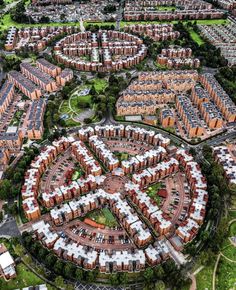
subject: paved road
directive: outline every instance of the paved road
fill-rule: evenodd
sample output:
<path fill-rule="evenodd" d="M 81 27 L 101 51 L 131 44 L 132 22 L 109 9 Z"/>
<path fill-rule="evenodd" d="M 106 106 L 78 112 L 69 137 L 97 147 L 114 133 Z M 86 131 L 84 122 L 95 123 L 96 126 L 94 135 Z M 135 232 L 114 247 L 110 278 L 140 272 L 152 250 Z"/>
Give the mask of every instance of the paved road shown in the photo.
<path fill-rule="evenodd" d="M 17 225 L 15 220 L 13 218 L 12 220 L 5 222 L 0 228 L 0 236 L 8 236 L 15 237 L 20 236 L 20 232 Z"/>

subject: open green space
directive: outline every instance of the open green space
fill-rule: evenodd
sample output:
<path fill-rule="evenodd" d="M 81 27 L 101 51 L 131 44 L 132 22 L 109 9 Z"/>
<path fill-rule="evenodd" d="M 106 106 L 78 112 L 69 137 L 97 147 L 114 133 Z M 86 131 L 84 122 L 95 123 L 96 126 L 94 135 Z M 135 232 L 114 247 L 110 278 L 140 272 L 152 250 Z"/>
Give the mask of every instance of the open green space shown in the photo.
<path fill-rule="evenodd" d="M 38 27 L 39 27 L 43 25 L 45 26 L 47 24 L 22 24 L 12 21 L 10 14 L 5 14 L 1 20 L 0 23 L 0 28 L 3 29 L 7 29 L 12 26 L 19 27 L 17 28 L 33 26 Z M 146 24 L 150 23 L 154 24 L 163 23 L 176 23 L 179 21 L 168 21 L 164 22 L 160 21 L 135 21 L 129 22 L 125 21 L 121 21 L 120 25 L 123 27 L 126 25 L 139 24 Z M 222 24 L 226 24 L 228 21 L 224 19 L 209 19 L 204 20 L 196 20 L 197 24 L 210 25 Z M 80 26 L 80 22 L 74 22 L 60 23 L 54 22 L 56 23 L 51 23 L 47 25 L 54 26 L 68 26 L 66 25 L 73 26 Z M 111 25 L 115 25 L 115 22 L 84 22 L 85 27 L 90 24 L 101 26 Z M 183 23 L 186 23 L 190 21 L 185 20 L 187 21 L 183 21 Z"/>
<path fill-rule="evenodd" d="M 23 110 L 20 110 L 16 111 L 10 123 L 10 125 L 14 126 L 18 126 L 21 120 L 21 118 L 24 112 Z"/>
<path fill-rule="evenodd" d="M 235 234 L 236 228 L 233 222 L 229 228 L 228 237 L 224 241 L 222 246 L 220 250 L 221 256 L 217 267 L 215 279 L 216 289 L 219 290 L 228 290 L 235 289 L 236 283 L 236 248 L 230 242 L 229 237 Z M 199 290 L 212 289 L 213 273 L 216 261 L 216 257 L 208 264 L 196 275 L 197 289 Z M 236 218 L 236 211 L 229 211 L 228 220 L 229 221 Z M 198 263 L 197 268 L 201 266 Z M 233 261 L 227 260 L 227 258 Z"/>
<path fill-rule="evenodd" d="M 232 263 L 228 261 L 223 257 L 221 257 L 219 262 L 217 270 L 216 287 L 217 290 L 227 290 L 236 289 L 236 263 Z"/>
<path fill-rule="evenodd" d="M 128 160 L 129 156 L 129 154 L 128 153 L 116 152 L 114 153 L 117 158 L 121 161 Z"/>
<path fill-rule="evenodd" d="M 214 263 L 208 266 L 206 266 L 196 275 L 197 289 L 199 290 L 212 289 L 212 279 L 214 268 Z"/>
<path fill-rule="evenodd" d="M 117 227 L 119 225 L 115 217 L 112 213 L 108 208 L 103 208 L 98 210 L 98 209 L 91 212 L 86 215 L 86 217 L 91 219 L 96 222 L 100 224 L 102 224 L 111 228 L 113 227 Z"/>
<path fill-rule="evenodd" d="M 221 251 L 223 254 L 223 255 L 232 260 L 236 262 L 236 252 L 236 247 L 230 243 L 230 240 L 229 242 L 230 244 Z M 235 262 L 235 267 L 236 265 L 236 264 Z"/>
<path fill-rule="evenodd" d="M 93 84 L 95 89 L 97 93 L 102 93 L 107 86 L 108 84 L 106 80 L 104 79 L 97 78 L 93 80 L 92 79 L 92 84 Z"/>
<path fill-rule="evenodd" d="M 236 236 L 236 221 L 234 222 L 230 225 L 229 231 L 230 233 L 230 236 Z"/>
<path fill-rule="evenodd" d="M 157 5 L 156 10 L 161 11 L 175 11 L 176 9 L 176 7 L 174 6 L 166 6 L 162 5 L 164 6 L 161 5 L 159 6 L 158 7 Z"/>
<path fill-rule="evenodd" d="M 85 85 L 80 85 L 73 90 L 70 94 L 68 99 L 61 102 L 59 109 L 59 114 L 62 115 L 68 115 L 67 118 L 64 118 L 65 124 L 67 127 L 71 127 L 80 125 L 80 123 L 76 121 L 76 118 L 80 113 L 89 108 L 94 110 L 94 105 L 92 102 L 92 95 L 88 94 L 84 96 L 82 92 L 87 89 L 89 89 L 93 86 L 95 87 L 94 88 L 98 94 L 102 93 L 107 86 L 108 84 L 106 79 L 105 79 L 96 78 L 91 80 L 87 81 Z"/>
<path fill-rule="evenodd" d="M 83 171 L 79 165 L 78 165 L 75 167 L 75 171 L 72 177 L 73 182 L 75 180 L 76 180 L 82 176 L 84 172 Z"/>
<path fill-rule="evenodd" d="M 45 282 L 38 277 L 32 272 L 22 263 L 21 263 L 17 265 L 16 268 L 17 277 L 7 282 L 4 279 L 2 282 L 1 289 L 7 290 L 20 289 L 21 289 L 28 286 L 35 286 L 40 284 L 44 284 Z"/>
<path fill-rule="evenodd" d="M 192 39 L 199 45 L 205 44 L 204 43 L 204 41 L 198 33 L 191 29 L 190 28 L 189 32 Z"/>
<path fill-rule="evenodd" d="M 158 183 L 154 184 L 148 187 L 146 192 L 150 198 L 151 198 L 159 205 L 161 201 L 161 197 L 157 195 L 158 190 L 161 189 L 162 185 L 161 183 Z"/>

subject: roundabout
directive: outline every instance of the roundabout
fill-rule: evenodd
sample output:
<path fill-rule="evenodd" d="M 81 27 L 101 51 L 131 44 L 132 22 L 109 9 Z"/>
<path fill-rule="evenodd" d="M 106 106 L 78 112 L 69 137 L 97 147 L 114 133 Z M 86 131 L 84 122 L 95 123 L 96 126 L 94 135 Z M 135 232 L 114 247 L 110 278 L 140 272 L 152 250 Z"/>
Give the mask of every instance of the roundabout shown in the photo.
<path fill-rule="evenodd" d="M 187 151 L 170 145 L 170 140 L 150 129 L 127 125 L 110 125 L 102 126 L 98 125 L 94 127 L 85 127 L 80 129 L 73 135 L 56 140 L 44 148 L 31 164 L 30 169 L 26 172 L 24 184 L 22 188 L 23 209 L 27 218 L 32 221 L 32 228 L 35 239 L 39 239 L 44 246 L 50 249 L 57 255 L 63 259 L 73 261 L 77 266 L 87 269 L 93 269 L 98 267 L 101 272 L 109 273 L 119 271 L 140 271 L 148 265 L 153 266 L 169 258 L 173 259 L 181 265 L 185 260 L 182 252 L 184 245 L 195 237 L 204 219 L 207 200 L 206 182 L 198 165 Z M 81 173 L 81 177 L 72 180 L 76 167 Z M 124 160 L 118 158 L 116 154 L 127 154 Z M 52 183 L 54 179 L 58 180 L 57 185 Z M 42 214 L 46 210 L 48 214 Z"/>

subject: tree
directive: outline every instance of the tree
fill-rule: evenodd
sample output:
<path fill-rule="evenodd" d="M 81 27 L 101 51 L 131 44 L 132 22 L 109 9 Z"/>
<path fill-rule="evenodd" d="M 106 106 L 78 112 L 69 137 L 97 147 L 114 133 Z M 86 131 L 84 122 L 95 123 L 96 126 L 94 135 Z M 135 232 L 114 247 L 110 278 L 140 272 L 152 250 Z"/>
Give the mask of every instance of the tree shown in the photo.
<path fill-rule="evenodd" d="M 63 273 L 64 264 L 61 260 L 57 260 L 54 266 L 54 269 L 57 274 L 62 275 Z"/>
<path fill-rule="evenodd" d="M 15 251 L 16 253 L 19 257 L 23 257 L 25 251 L 23 247 L 19 244 L 18 243 L 15 247 Z"/>
<path fill-rule="evenodd" d="M 125 273 L 120 273 L 120 275 L 119 279 L 121 284 L 125 286 L 127 285 L 129 281 L 129 277 L 128 273 L 124 272 Z"/>
<path fill-rule="evenodd" d="M 20 182 L 22 178 L 22 174 L 20 172 L 16 172 L 13 176 L 13 181 L 16 183 Z"/>
<path fill-rule="evenodd" d="M 159 265 L 155 267 L 154 270 L 154 275 L 155 279 L 157 279 L 158 280 L 163 278 L 164 274 L 165 274 L 162 266 L 160 265 Z"/>
<path fill-rule="evenodd" d="M 115 272 L 115 274 L 111 274 L 109 278 L 109 281 L 112 286 L 118 286 L 120 282 L 119 281 L 118 276 Z"/>
<path fill-rule="evenodd" d="M 97 94 L 97 92 L 94 86 L 94 84 L 91 88 L 89 93 L 91 94 L 89 95 L 96 96 Z"/>
<path fill-rule="evenodd" d="M 85 118 L 84 121 L 85 124 L 89 124 L 92 123 L 92 119 L 90 118 Z"/>
<path fill-rule="evenodd" d="M 64 268 L 64 273 L 67 278 L 74 278 L 75 274 L 76 268 L 72 263 L 66 263 L 65 267 Z"/>
<path fill-rule="evenodd" d="M 4 180 L 0 181 L 0 199 L 5 200 L 9 197 L 10 197 L 11 193 L 11 186 L 12 186 L 10 181 L 7 179 L 2 179 Z"/>
<path fill-rule="evenodd" d="M 145 272 L 144 270 L 144 276 L 143 274 L 145 281 L 149 283 L 153 281 L 154 276 L 154 272 L 152 268 L 146 268 Z"/>
<path fill-rule="evenodd" d="M 165 290 L 166 288 L 165 283 L 161 280 L 159 281 L 155 284 L 155 290 Z"/>
<path fill-rule="evenodd" d="M 56 276 L 55 283 L 57 287 L 64 288 L 65 286 L 64 280 L 62 276 L 58 276 L 57 278 Z"/>
<path fill-rule="evenodd" d="M 50 253 L 49 253 L 46 258 L 45 261 L 46 266 L 49 268 L 53 267 L 57 260 L 57 258 L 54 254 Z"/>
<path fill-rule="evenodd" d="M 76 270 L 75 276 L 78 281 L 82 281 L 84 278 L 84 273 L 82 269 L 78 268 Z"/>

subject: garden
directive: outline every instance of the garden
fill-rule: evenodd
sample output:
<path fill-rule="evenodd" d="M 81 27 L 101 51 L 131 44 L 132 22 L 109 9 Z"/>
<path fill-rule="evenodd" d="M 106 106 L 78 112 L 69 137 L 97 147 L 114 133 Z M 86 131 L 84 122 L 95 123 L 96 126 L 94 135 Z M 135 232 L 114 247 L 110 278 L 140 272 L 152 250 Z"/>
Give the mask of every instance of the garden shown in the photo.
<path fill-rule="evenodd" d="M 97 209 L 87 214 L 86 217 L 98 223 L 98 224 L 102 224 L 106 226 L 111 228 L 119 226 L 119 224 L 116 219 L 116 218 L 111 211 L 107 208 L 103 208 L 101 209 Z"/>
<path fill-rule="evenodd" d="M 146 192 L 151 199 L 152 199 L 159 205 L 161 201 L 161 197 L 157 195 L 158 190 L 162 188 L 162 184 L 161 183 L 158 183 L 154 184 L 148 187 Z"/>
<path fill-rule="evenodd" d="M 95 91 L 99 94 L 103 92 L 107 85 L 107 80 L 97 78 L 86 82 L 88 83 L 84 85 L 80 85 L 75 88 L 70 94 L 68 99 L 62 101 L 59 107 L 59 111 L 60 117 L 65 121 L 65 126 L 70 127 L 77 126 L 81 124 L 84 120 L 84 119 L 88 118 L 93 119 L 95 112 L 95 104 L 93 104 L 91 91 L 94 86 Z"/>

